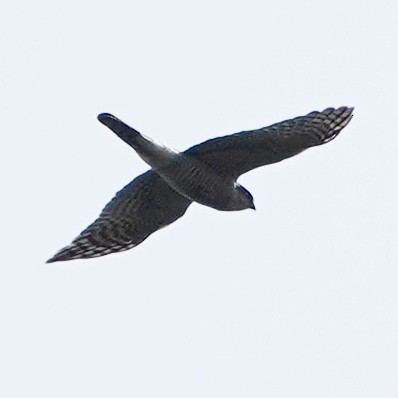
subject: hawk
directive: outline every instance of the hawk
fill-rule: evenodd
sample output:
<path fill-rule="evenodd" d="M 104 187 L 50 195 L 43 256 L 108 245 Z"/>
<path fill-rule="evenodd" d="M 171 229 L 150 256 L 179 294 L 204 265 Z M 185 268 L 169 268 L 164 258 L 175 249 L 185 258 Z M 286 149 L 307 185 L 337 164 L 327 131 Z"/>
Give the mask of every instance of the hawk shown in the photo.
<path fill-rule="evenodd" d="M 112 130 L 115 134 L 132 147 L 151 169 L 137 177 L 121 190 L 105 207 L 98 218 L 89 226 L 69 245 L 62 249 L 46 262 L 52 262 L 97 257 L 130 249 L 138 245 L 154 232 L 172 223 L 184 215 L 190 204 L 194 202 L 223 211 L 235 211 L 247 209 L 255 209 L 253 198 L 249 191 L 237 182 L 239 176 L 258 167 L 278 162 L 296 155 L 308 148 L 324 144 L 334 139 L 352 118 L 353 108 L 342 107 L 338 108 L 328 108 L 321 112 L 315 111 L 308 114 L 255 130 L 242 132 L 212 139 L 191 147 L 183 152 L 179 152 L 158 144 L 124 123 L 113 115 L 105 113 L 98 116 L 99 121 Z"/>

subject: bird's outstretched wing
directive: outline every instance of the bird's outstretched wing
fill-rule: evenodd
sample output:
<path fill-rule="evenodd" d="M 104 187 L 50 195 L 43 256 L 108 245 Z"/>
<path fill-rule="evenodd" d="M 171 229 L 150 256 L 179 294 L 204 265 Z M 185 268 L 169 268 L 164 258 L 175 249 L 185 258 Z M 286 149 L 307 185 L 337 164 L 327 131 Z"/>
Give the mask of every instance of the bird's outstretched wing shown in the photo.
<path fill-rule="evenodd" d="M 105 207 L 97 220 L 87 228 L 69 245 L 62 249 L 46 262 L 64 261 L 75 259 L 97 257 L 112 253 L 126 250 L 138 245 L 155 231 L 174 222 L 184 214 L 191 203 L 191 201 L 182 196 L 172 189 L 153 171 L 149 171 L 136 178 L 120 191 L 116 195 Z"/>
<path fill-rule="evenodd" d="M 344 127 L 348 124 L 352 117 L 353 108 L 341 107 L 337 109 L 328 108 L 321 112 L 316 111 L 304 116 L 298 117 L 256 130 L 242 132 L 209 140 L 188 149 L 184 152 L 193 156 L 207 164 L 219 172 L 236 178 L 245 173 L 255 168 L 280 161 L 293 156 L 311 147 L 326 143 L 335 138 Z"/>

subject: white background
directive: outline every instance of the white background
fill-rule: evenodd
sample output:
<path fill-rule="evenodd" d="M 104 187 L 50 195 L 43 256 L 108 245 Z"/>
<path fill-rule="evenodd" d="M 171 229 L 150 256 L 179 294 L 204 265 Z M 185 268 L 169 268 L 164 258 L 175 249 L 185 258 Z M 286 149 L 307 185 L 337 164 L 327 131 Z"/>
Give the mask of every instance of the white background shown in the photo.
<path fill-rule="evenodd" d="M 0 70 L 2 245 L 0 271 L 0 397 L 97 397 L 218 397 L 398 397 L 398 237 L 397 24 L 397 1 L 112 1 L 36 1 L 2 1 L 0 16 L 1 63 Z M 292 159 L 251 172 L 239 180 L 254 194 L 257 212 L 223 213 L 194 204 L 180 221 L 155 234 L 134 250 L 93 260 L 45 264 L 45 260 L 70 241 L 95 218 L 113 194 L 148 167 L 131 149 L 95 119 L 98 113 L 110 111 L 145 134 L 181 150 L 211 137 L 256 128 L 316 110 L 343 105 L 356 106 L 354 119 L 334 142 L 308 151 Z"/>

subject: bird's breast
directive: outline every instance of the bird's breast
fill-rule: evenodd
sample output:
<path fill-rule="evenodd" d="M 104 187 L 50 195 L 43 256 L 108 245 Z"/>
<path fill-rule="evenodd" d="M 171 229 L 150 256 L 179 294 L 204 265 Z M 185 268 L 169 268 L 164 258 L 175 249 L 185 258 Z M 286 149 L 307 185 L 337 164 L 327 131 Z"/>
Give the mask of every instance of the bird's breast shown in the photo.
<path fill-rule="evenodd" d="M 184 196 L 191 200 L 216 209 L 223 210 L 227 210 L 234 194 L 234 180 L 230 177 L 221 175 L 209 166 L 186 154 L 179 153 L 172 161 L 160 168 L 156 168 L 156 172 L 175 190 Z"/>

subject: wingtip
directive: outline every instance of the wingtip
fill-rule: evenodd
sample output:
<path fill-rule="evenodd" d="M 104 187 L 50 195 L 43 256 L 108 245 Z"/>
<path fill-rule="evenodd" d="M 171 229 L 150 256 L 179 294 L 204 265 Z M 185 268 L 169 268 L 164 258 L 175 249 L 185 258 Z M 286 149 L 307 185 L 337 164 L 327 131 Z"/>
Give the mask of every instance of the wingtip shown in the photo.
<path fill-rule="evenodd" d="M 47 263 L 51 263 L 65 261 L 73 260 L 74 259 L 79 258 L 79 256 L 76 256 L 76 251 L 77 247 L 73 243 L 65 247 L 60 250 L 54 255 L 45 262 Z"/>
<path fill-rule="evenodd" d="M 60 254 L 55 254 L 53 257 L 49 258 L 46 262 L 46 264 L 62 261 L 64 261 L 66 260 L 59 255 Z"/>
<path fill-rule="evenodd" d="M 352 107 L 348 107 L 347 110 L 349 113 L 351 119 L 353 117 L 353 115 L 355 108 L 353 105 Z"/>
<path fill-rule="evenodd" d="M 355 107 L 353 106 L 345 106 L 347 107 L 342 107 L 343 109 L 345 108 L 347 113 L 352 114 L 355 109 Z"/>
<path fill-rule="evenodd" d="M 340 127 L 343 128 L 349 123 L 353 116 L 354 107 L 343 107 L 344 112 L 343 113 L 341 117 L 342 119 Z"/>

